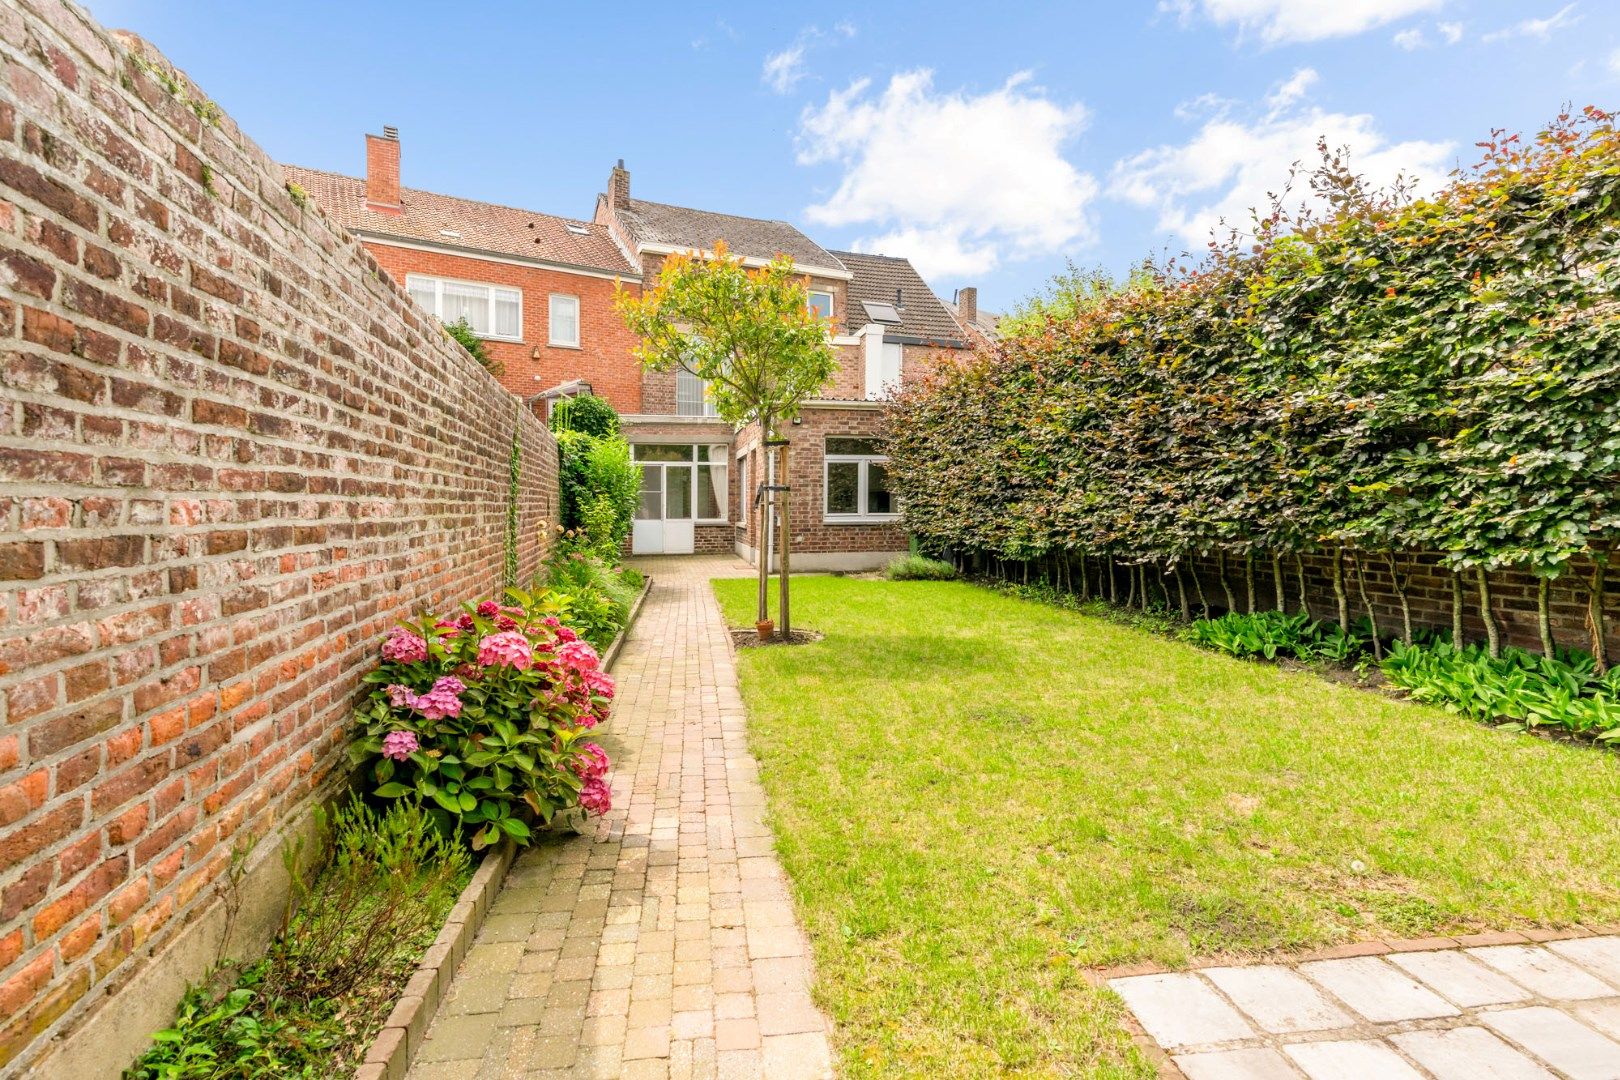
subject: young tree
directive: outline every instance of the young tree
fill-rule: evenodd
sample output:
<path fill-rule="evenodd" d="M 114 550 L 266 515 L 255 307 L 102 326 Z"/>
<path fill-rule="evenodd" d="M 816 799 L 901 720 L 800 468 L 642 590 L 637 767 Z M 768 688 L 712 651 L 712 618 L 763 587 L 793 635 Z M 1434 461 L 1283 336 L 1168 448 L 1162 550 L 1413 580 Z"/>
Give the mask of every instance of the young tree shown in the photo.
<path fill-rule="evenodd" d="M 764 440 L 775 437 L 781 424 L 794 418 L 804 400 L 820 391 L 836 369 L 836 360 L 828 339 L 827 322 L 809 308 L 805 277 L 795 272 L 791 258 L 780 254 L 766 266 L 751 269 L 729 254 L 724 242 L 716 242 L 712 258 L 695 252 L 672 255 L 665 260 L 657 278 L 637 296 L 621 288 L 615 303 L 629 328 L 641 338 L 635 354 L 647 369 L 663 372 L 682 368 L 705 380 L 718 416 L 735 426 L 758 423 Z M 768 554 L 760 545 L 758 619 L 767 619 Z M 790 631 L 787 572 L 781 575 L 780 614 L 784 636 Z M 783 552 L 787 553 L 787 522 L 783 522 Z"/>

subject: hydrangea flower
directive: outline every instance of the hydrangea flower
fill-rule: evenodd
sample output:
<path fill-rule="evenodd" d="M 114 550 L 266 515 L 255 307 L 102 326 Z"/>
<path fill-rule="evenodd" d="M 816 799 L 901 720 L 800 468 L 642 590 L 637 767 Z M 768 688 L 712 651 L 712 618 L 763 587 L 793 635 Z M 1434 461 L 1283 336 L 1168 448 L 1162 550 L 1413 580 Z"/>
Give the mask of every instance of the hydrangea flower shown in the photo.
<path fill-rule="evenodd" d="M 585 755 L 575 759 L 574 768 L 577 774 L 586 780 L 597 779 L 606 775 L 611 763 L 609 757 L 599 745 L 593 742 L 585 742 L 579 745 Z"/>
<path fill-rule="evenodd" d="M 585 780 L 579 796 L 579 804 L 587 813 L 599 815 L 604 814 L 611 809 L 611 793 L 607 784 L 599 776 Z"/>
<path fill-rule="evenodd" d="M 594 693 L 611 699 L 615 691 L 615 681 L 611 676 L 604 672 L 595 669 L 584 672 L 583 678 L 586 684 Z"/>
<path fill-rule="evenodd" d="M 435 629 L 440 629 L 445 631 L 444 637 L 449 638 L 453 638 L 459 636 L 461 632 L 461 628 L 457 622 L 446 620 L 441 620 L 435 623 Z"/>
<path fill-rule="evenodd" d="M 396 627 L 382 646 L 382 653 L 385 659 L 402 663 L 411 663 L 425 661 L 428 655 L 426 640 L 404 627 Z"/>
<path fill-rule="evenodd" d="M 531 645 L 522 633 L 514 630 L 500 632 L 487 636 L 480 642 L 477 660 L 481 666 L 488 667 L 503 664 L 508 664 L 521 670 L 529 668 L 534 663 Z"/>
<path fill-rule="evenodd" d="M 518 625 L 515 620 L 509 616 L 502 614 L 495 619 L 495 624 L 498 630 L 503 631 L 513 631 L 517 629 Z"/>
<path fill-rule="evenodd" d="M 577 633 L 571 628 L 566 626 L 560 626 L 556 628 L 556 636 L 558 641 L 566 644 L 580 640 Z"/>
<path fill-rule="evenodd" d="M 595 650 L 589 643 L 582 640 L 574 640 L 563 644 L 556 651 L 557 658 L 562 663 L 578 671 L 585 672 L 595 670 L 599 665 L 599 657 Z"/>
<path fill-rule="evenodd" d="M 410 731 L 392 731 L 385 736 L 382 742 L 381 752 L 384 757 L 397 762 L 406 760 L 410 754 L 419 748 L 419 742 L 415 733 Z"/>
<path fill-rule="evenodd" d="M 466 688 L 460 680 L 452 675 L 438 679 L 427 693 L 416 698 L 412 704 L 428 721 L 460 716 L 462 703 L 458 696 Z"/>
<path fill-rule="evenodd" d="M 396 708 L 412 706 L 415 700 L 415 694 L 410 688 L 399 684 L 392 684 L 385 688 L 391 705 Z"/>
<path fill-rule="evenodd" d="M 477 605 L 476 611 L 479 616 L 487 619 L 492 618 L 499 613 L 499 605 L 495 602 L 490 600 L 486 600 Z"/>

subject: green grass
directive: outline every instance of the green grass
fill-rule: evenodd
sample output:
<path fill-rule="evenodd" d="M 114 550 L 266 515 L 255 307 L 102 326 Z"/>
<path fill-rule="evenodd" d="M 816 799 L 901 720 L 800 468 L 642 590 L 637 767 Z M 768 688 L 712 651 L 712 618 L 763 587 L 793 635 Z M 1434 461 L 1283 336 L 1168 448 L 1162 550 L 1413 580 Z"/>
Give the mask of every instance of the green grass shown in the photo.
<path fill-rule="evenodd" d="M 1198 957 L 1246 956 L 1352 940 L 1620 919 L 1620 757 L 1500 732 L 1445 713 L 1270 666 L 1233 660 L 1154 634 L 961 584 L 810 577 L 794 582 L 795 624 L 826 633 L 816 645 L 740 651 L 741 681 L 779 848 L 816 951 L 818 997 L 834 1019 L 844 1069 L 849 1076 L 1153 1075 L 1118 1024 L 1119 1003 L 1086 982 L 1084 969 L 1147 959 L 1177 965 Z M 714 583 L 730 622 L 753 624 L 753 583 L 738 579 Z"/>

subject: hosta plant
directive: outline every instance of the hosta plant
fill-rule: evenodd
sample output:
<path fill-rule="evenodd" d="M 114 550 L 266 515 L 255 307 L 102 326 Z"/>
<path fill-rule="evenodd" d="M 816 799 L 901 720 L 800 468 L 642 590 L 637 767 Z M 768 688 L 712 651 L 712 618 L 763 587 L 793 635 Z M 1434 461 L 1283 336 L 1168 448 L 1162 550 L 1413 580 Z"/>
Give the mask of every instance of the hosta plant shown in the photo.
<path fill-rule="evenodd" d="M 510 590 L 505 605 L 490 600 L 468 605 L 454 618 L 427 616 L 395 628 L 382 644 L 380 665 L 362 680 L 371 688 L 356 714 L 360 732 L 350 751 L 381 798 L 418 800 L 444 828 L 462 831 L 478 849 L 505 836 L 527 844 L 533 823 L 547 824 L 572 811 L 598 815 L 610 808 L 607 754 L 587 737 L 591 728 L 607 718 L 614 688 L 594 648 L 562 621 L 567 604 L 556 592 Z"/>

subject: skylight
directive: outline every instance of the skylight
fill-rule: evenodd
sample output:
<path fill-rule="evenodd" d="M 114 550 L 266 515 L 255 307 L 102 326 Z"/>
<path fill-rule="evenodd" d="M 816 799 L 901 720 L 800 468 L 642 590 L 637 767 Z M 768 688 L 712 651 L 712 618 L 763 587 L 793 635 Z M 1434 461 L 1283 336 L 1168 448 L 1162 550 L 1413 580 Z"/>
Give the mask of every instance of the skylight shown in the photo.
<path fill-rule="evenodd" d="M 902 320 L 900 315 L 893 303 L 877 301 L 861 301 L 869 321 L 874 323 L 898 325 Z"/>
<path fill-rule="evenodd" d="M 589 230 L 585 225 L 572 222 L 565 222 L 565 229 L 569 232 L 576 235 L 588 235 Z"/>

